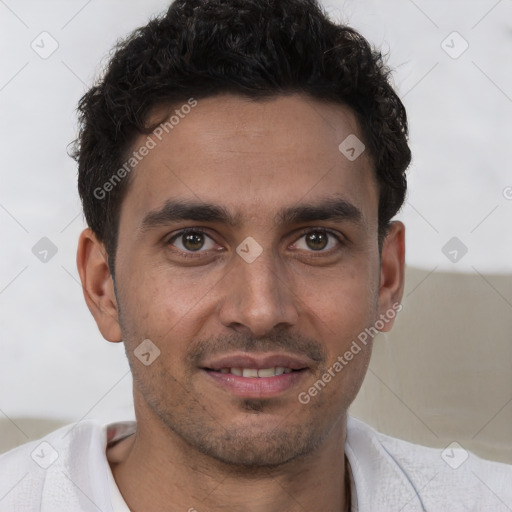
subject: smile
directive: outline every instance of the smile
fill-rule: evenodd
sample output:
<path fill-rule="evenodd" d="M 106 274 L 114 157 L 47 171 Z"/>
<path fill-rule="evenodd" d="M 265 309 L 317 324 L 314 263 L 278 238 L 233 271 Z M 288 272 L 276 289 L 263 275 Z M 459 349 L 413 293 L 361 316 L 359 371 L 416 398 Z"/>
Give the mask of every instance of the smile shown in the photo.
<path fill-rule="evenodd" d="M 274 377 L 279 375 L 291 373 L 294 369 L 283 367 L 274 367 L 258 369 L 254 368 L 243 368 L 239 367 L 227 368 L 228 367 L 217 370 L 211 370 L 224 374 L 231 374 L 243 377 L 250 378 Z"/>

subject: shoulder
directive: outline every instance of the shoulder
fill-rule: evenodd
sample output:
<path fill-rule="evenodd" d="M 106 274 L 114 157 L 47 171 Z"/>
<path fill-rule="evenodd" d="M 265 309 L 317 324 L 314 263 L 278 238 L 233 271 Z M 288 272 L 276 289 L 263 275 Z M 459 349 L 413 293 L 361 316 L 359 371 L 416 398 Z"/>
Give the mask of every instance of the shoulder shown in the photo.
<path fill-rule="evenodd" d="M 88 506 L 83 504 L 84 496 L 80 496 L 80 492 L 93 499 L 97 487 L 90 475 L 90 466 L 95 466 L 95 474 L 100 473 L 96 478 L 101 477 L 102 466 L 106 465 L 102 460 L 106 438 L 106 426 L 90 421 L 85 421 L 63 427 L 38 440 L 27 443 L 0 455 L 0 510 L 23 512 L 39 510 L 41 504 L 49 504 L 51 510 L 59 511 L 89 510 Z"/>
<path fill-rule="evenodd" d="M 362 491 L 366 492 L 372 486 L 378 489 L 384 504 L 386 499 L 382 494 L 392 494 L 405 507 L 403 511 L 422 510 L 430 511 L 445 510 L 476 510 L 510 511 L 512 507 L 512 465 L 482 459 L 459 445 L 454 444 L 442 449 L 430 448 L 405 441 L 380 433 L 364 423 L 353 418 L 349 418 L 347 430 L 347 453 L 350 462 L 355 467 L 354 476 Z M 353 460 L 350 460 L 349 451 Z"/>

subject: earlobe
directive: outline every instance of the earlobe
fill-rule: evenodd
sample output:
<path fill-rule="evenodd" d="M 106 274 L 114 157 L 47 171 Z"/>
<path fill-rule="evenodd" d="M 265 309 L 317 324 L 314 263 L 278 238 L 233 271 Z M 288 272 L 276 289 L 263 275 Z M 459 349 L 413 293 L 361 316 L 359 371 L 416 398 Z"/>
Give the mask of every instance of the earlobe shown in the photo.
<path fill-rule="evenodd" d="M 379 308 L 378 315 L 389 313 L 391 310 L 396 311 L 396 310 L 402 299 L 404 287 L 405 259 L 405 227 L 402 222 L 396 221 L 391 223 L 386 237 L 383 243 L 381 259 L 381 269 L 379 295 Z M 391 330 L 394 322 L 389 320 L 381 330 L 384 332 Z"/>
<path fill-rule="evenodd" d="M 118 315 L 118 310 L 112 277 L 108 265 L 108 257 L 104 246 L 97 238 L 91 229 L 87 228 L 80 235 L 77 252 L 77 265 L 85 300 L 89 309 L 95 320 L 101 333 L 106 340 L 113 342 L 123 341 Z"/>

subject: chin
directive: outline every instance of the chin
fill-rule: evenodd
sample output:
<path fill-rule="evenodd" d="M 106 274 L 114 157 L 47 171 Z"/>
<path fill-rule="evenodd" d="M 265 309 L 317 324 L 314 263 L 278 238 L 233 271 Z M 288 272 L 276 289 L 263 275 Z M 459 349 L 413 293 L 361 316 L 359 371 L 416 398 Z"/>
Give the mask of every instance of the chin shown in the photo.
<path fill-rule="evenodd" d="M 220 430 L 216 435 L 212 432 L 207 436 L 191 439 L 189 430 L 188 443 L 203 454 L 215 459 L 224 464 L 237 468 L 237 471 L 275 468 L 281 466 L 315 451 L 323 440 L 324 436 L 320 436 L 318 432 L 310 430 L 304 424 L 286 428 L 281 422 L 274 428 L 267 422 L 256 421 L 251 425 L 233 427 L 233 426 Z"/>

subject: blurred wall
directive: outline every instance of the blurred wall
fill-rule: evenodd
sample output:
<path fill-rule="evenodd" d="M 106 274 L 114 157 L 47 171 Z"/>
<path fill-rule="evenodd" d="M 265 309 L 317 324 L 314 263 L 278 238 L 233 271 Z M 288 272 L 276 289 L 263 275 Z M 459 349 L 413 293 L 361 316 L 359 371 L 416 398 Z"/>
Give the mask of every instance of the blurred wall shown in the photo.
<path fill-rule="evenodd" d="M 512 275 L 469 275 L 432 272 L 409 268 L 406 275 L 406 288 L 401 310 L 391 333 L 376 336 L 370 367 L 361 390 L 349 412 L 385 433 L 417 443 L 442 448 L 455 441 L 468 450 L 486 458 L 512 463 Z"/>

